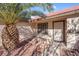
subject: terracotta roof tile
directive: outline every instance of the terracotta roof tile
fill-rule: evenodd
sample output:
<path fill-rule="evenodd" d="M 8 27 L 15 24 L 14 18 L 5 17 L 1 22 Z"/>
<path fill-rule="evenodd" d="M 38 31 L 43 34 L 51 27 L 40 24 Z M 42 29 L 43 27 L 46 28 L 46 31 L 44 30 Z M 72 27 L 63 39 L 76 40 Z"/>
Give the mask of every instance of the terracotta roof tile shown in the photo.
<path fill-rule="evenodd" d="M 67 8 L 63 10 L 58 11 L 47 14 L 46 16 L 55 16 L 56 15 L 65 13 L 77 10 L 79 10 L 79 6 L 73 6 L 75 7 Z"/>

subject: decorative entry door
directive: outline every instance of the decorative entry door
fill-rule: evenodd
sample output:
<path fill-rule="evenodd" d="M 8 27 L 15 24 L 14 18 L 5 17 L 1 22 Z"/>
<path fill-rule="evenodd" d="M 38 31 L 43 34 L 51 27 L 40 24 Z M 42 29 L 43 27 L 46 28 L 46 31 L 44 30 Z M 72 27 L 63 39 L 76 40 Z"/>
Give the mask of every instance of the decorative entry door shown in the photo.
<path fill-rule="evenodd" d="M 65 25 L 64 21 L 58 21 L 54 22 L 54 26 L 53 24 L 54 28 L 54 32 L 53 30 L 54 34 L 54 41 L 62 42 L 65 38 L 64 36 L 65 34 Z"/>
<path fill-rule="evenodd" d="M 64 21 L 55 21 L 53 22 L 53 49 L 54 51 L 53 51 L 53 55 L 60 55 L 60 51 L 59 50 L 60 50 L 63 45 L 62 44 L 65 43 L 65 22 Z M 59 52 L 58 51 L 59 51 Z"/>

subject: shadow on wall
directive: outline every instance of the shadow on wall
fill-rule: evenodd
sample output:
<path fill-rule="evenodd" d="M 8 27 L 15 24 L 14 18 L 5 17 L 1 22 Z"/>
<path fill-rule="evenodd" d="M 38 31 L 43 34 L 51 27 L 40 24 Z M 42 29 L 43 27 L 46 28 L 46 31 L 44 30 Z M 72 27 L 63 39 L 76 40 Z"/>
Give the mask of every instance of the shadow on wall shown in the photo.
<path fill-rule="evenodd" d="M 75 40 L 77 41 L 73 44 L 73 48 L 70 49 L 64 48 L 61 50 L 61 55 L 66 56 L 79 56 L 79 40 Z M 74 39 L 78 39 L 79 37 L 77 38 Z"/>
<path fill-rule="evenodd" d="M 74 48 L 74 49 L 78 49 L 79 51 L 79 40 L 75 43 Z"/>
<path fill-rule="evenodd" d="M 26 40 L 32 37 L 33 35 L 32 29 L 28 26 L 17 26 L 17 27 L 19 31 L 19 37 L 21 38 L 18 38 L 22 41 Z"/>

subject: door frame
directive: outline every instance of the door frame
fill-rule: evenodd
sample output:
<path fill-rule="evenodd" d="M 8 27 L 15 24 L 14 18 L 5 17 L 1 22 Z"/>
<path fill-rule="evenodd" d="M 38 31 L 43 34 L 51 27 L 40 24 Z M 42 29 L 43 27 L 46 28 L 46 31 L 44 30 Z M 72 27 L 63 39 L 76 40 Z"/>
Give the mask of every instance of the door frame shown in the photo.
<path fill-rule="evenodd" d="M 54 34 L 53 35 L 53 41 L 58 42 L 64 42 L 62 43 L 66 44 L 66 34 L 65 36 L 66 31 L 65 33 L 66 27 L 66 21 L 64 20 L 57 20 L 59 21 L 54 21 L 52 22 L 53 28 L 54 29 L 54 23 L 59 22 L 63 22 L 63 41 L 58 41 L 54 40 Z M 54 32 L 54 31 L 53 29 L 53 34 Z"/>

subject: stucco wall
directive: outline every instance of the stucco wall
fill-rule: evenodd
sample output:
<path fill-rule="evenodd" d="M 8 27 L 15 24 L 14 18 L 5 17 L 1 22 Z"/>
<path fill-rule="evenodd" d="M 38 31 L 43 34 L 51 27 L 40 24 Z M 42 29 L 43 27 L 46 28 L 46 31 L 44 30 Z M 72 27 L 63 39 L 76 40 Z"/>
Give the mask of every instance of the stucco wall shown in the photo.
<path fill-rule="evenodd" d="M 20 22 L 22 23 L 18 23 L 17 26 L 19 33 L 19 38 L 20 36 L 19 40 L 26 40 L 32 37 L 33 31 L 30 25 L 25 22 Z"/>
<path fill-rule="evenodd" d="M 52 21 L 49 21 L 48 24 L 48 34 L 52 39 L 53 33 L 53 28 L 52 30 L 53 25 L 52 27 Z"/>
<path fill-rule="evenodd" d="M 37 24 L 35 23 L 31 23 L 30 25 L 33 32 L 37 34 L 37 29 L 38 31 L 37 27 Z"/>
<path fill-rule="evenodd" d="M 77 49 L 79 46 L 78 42 L 79 44 L 79 17 L 75 17 L 73 18 L 67 18 L 67 48 L 71 48 Z M 75 47 L 76 48 L 74 48 L 74 47 Z"/>

